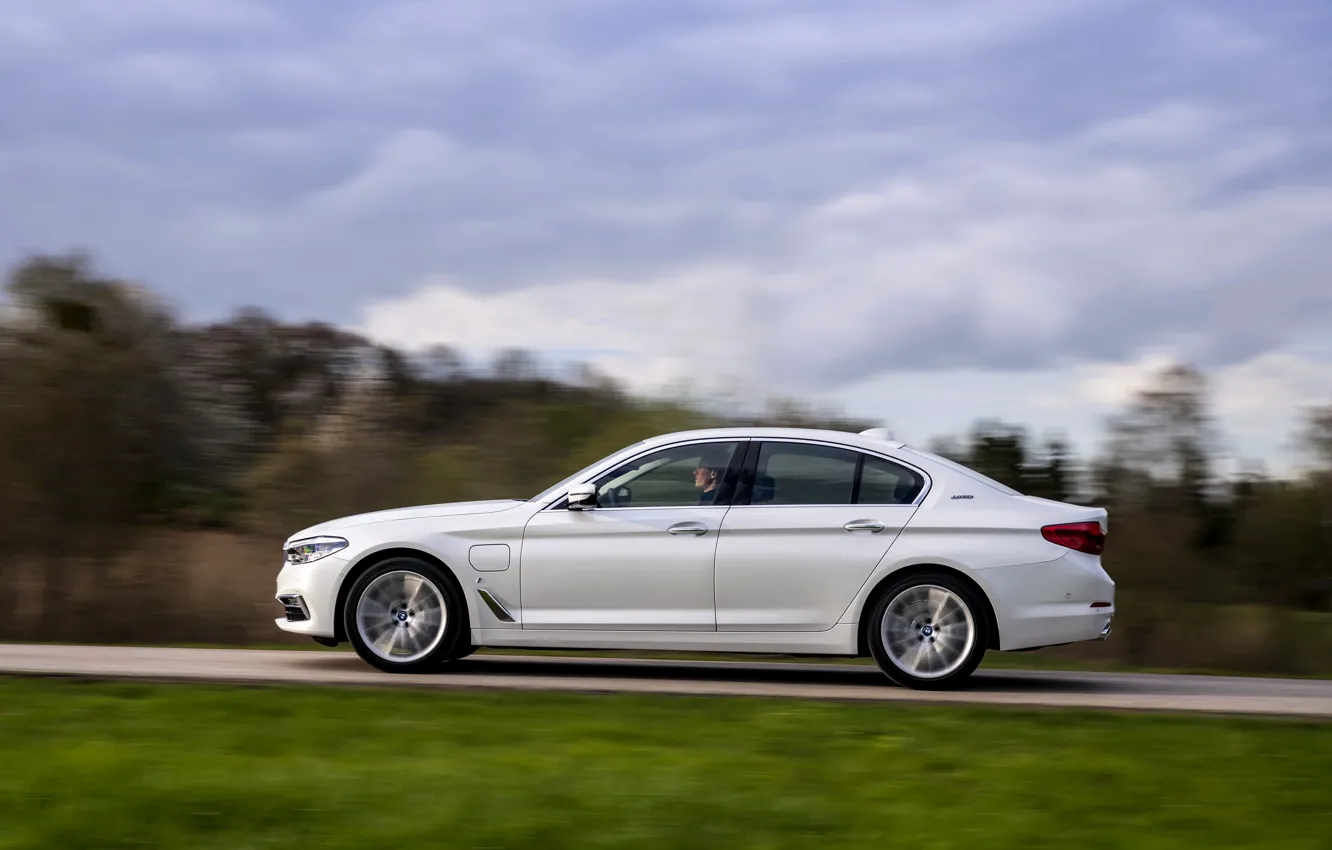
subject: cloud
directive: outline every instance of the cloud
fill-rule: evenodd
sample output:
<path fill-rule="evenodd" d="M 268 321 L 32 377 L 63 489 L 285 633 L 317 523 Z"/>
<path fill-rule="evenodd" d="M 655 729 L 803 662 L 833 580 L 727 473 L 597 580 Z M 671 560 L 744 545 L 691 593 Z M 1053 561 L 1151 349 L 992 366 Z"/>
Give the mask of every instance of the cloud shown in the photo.
<path fill-rule="evenodd" d="M 1153 378 L 1167 368 L 1180 362 L 1177 358 L 1165 354 L 1157 353 L 1128 362 L 1089 364 L 1080 369 L 1081 375 L 1077 383 L 1078 396 L 1082 402 L 1107 410 L 1123 408 L 1129 404 L 1137 394 L 1151 386 Z"/>
<path fill-rule="evenodd" d="M 363 327 L 373 336 L 410 345 L 447 341 L 464 346 L 481 343 L 468 329 L 482 328 L 491 344 L 554 349 L 578 347 L 601 326 L 620 328 L 603 344 L 621 354 L 680 362 L 688 374 L 708 374 L 720 364 L 767 384 L 785 383 L 792 392 L 848 383 L 891 369 L 954 368 L 985 364 L 992 368 L 1035 369 L 1070 362 L 1132 359 L 1145 348 L 1170 346 L 1177 357 L 1215 368 L 1248 359 L 1299 332 L 1332 327 L 1332 290 L 1321 285 L 1326 266 L 1310 261 L 1326 252 L 1332 232 L 1332 188 L 1287 186 L 1214 198 L 1213 187 L 1285 150 L 1257 131 L 1213 146 L 1199 143 L 1226 126 L 1226 117 L 1195 108 L 1170 107 L 1096 126 L 1056 142 L 976 148 L 955 144 L 932 163 L 805 207 L 764 214 L 775 241 L 766 253 L 730 262 L 696 263 L 612 277 L 575 277 L 485 294 L 454 280 L 424 282 L 418 291 L 368 307 Z M 690 323 L 669 318 L 704 313 L 725 331 L 701 341 Z M 1158 152 L 1158 168 L 1138 158 L 1142 145 Z"/>
<path fill-rule="evenodd" d="M 1232 420 L 1261 425 L 1271 421 L 1274 415 L 1298 410 L 1314 401 L 1332 403 L 1332 364 L 1310 359 L 1294 352 L 1278 351 L 1263 354 L 1249 361 L 1226 368 L 1212 378 L 1216 391 L 1215 411 Z"/>
<path fill-rule="evenodd" d="M 892 373 L 945 376 L 1074 374 L 1166 353 L 1217 370 L 1235 369 L 1332 331 L 1332 107 L 1331 8 L 1317 0 L 1282 3 L 1017 0 L 810 3 L 791 0 L 689 0 L 659 5 L 577 0 L 458 4 L 426 0 L 226 0 L 187 3 L 9 0 L 0 30 L 0 262 L 30 251 L 91 247 L 106 268 L 161 286 L 191 318 L 211 318 L 253 302 L 286 316 L 334 319 L 404 346 L 443 342 L 478 351 L 513 345 L 592 359 L 644 386 L 684 378 L 802 394 L 850 393 Z"/>

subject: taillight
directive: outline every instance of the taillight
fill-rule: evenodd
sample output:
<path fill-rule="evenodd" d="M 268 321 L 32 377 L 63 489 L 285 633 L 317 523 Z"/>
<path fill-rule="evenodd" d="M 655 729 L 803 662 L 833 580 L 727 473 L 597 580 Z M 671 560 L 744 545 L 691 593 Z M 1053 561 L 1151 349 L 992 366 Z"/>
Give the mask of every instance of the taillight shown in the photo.
<path fill-rule="evenodd" d="M 1041 530 L 1042 536 L 1050 542 L 1093 555 L 1101 555 L 1105 546 L 1105 535 L 1099 522 L 1091 521 L 1044 526 Z"/>

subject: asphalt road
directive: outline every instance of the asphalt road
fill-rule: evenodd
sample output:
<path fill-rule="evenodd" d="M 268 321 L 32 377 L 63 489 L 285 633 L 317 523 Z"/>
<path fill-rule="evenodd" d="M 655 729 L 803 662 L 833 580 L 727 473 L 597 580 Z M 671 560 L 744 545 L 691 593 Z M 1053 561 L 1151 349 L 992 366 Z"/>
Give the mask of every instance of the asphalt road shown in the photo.
<path fill-rule="evenodd" d="M 962 691 L 920 692 L 894 686 L 873 666 L 773 662 L 753 663 L 479 655 L 450 666 L 446 672 L 424 675 L 395 675 L 378 672 L 349 652 L 230 650 L 15 644 L 0 644 L 0 674 L 108 679 L 268 684 L 379 686 L 663 694 L 799 698 L 890 702 L 922 702 L 1320 717 L 1332 717 L 1332 681 L 1199 676 L 1019 671 L 980 671 Z"/>

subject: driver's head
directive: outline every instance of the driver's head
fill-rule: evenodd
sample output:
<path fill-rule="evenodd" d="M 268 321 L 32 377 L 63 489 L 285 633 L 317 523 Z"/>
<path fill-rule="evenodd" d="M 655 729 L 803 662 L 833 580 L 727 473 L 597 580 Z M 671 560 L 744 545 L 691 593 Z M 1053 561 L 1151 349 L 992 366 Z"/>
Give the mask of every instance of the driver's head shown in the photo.
<path fill-rule="evenodd" d="M 719 481 L 728 463 L 729 459 L 724 451 L 712 450 L 705 453 L 699 460 L 694 472 L 694 478 L 695 486 L 702 489 L 709 489 Z"/>

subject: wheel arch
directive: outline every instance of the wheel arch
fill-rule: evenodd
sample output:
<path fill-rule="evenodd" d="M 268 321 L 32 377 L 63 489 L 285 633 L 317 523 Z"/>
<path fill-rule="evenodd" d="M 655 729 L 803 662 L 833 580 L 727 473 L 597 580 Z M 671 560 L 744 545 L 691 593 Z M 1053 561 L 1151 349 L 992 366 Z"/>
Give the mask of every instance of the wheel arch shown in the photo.
<path fill-rule="evenodd" d="M 473 619 L 470 601 L 457 575 L 445 562 L 435 555 L 419 548 L 400 546 L 375 551 L 365 554 L 348 569 L 341 579 L 335 599 L 334 618 L 334 640 L 347 641 L 344 611 L 348 595 L 359 577 L 377 565 L 393 558 L 402 557 L 418 558 L 439 568 L 453 585 L 463 603 L 463 607 L 467 622 L 463 625 L 469 635 Z"/>
<path fill-rule="evenodd" d="M 967 573 L 957 568 L 935 563 L 919 563 L 907 566 L 889 573 L 882 577 L 869 594 L 859 613 L 857 632 L 857 655 L 861 657 L 869 656 L 869 614 L 891 585 L 902 578 L 925 573 L 943 573 L 959 579 L 975 591 L 982 601 L 988 627 L 987 650 L 1000 650 L 999 626 L 993 604 L 983 587 Z"/>

